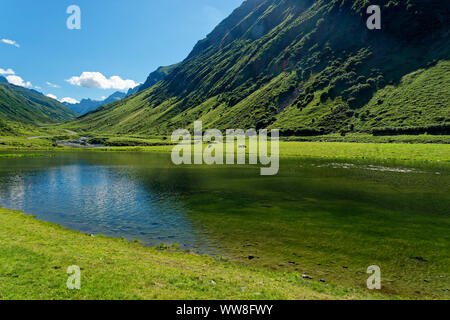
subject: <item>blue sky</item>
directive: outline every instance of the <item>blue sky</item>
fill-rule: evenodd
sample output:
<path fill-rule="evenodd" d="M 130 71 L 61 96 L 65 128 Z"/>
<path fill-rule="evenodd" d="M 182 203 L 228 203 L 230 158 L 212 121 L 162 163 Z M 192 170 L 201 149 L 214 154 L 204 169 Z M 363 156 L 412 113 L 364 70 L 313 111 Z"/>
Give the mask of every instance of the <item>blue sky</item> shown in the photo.
<path fill-rule="evenodd" d="M 149 73 L 160 66 L 169 65 L 183 60 L 189 53 L 197 41 L 205 37 L 222 20 L 244 1 L 242 0 L 58 0 L 0 0 L 0 75 L 7 77 L 10 81 L 53 95 L 60 99 L 68 97 L 78 100 L 85 98 L 100 99 L 121 88 L 145 81 Z M 69 30 L 65 24 L 69 16 L 66 11 L 70 5 L 78 5 L 81 10 L 81 30 Z"/>

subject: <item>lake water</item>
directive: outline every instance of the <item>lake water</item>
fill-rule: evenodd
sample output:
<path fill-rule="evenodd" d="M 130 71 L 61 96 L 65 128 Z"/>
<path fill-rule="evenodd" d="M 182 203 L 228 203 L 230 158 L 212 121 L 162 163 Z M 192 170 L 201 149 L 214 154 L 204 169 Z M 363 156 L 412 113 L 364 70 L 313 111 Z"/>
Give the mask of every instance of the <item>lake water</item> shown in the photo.
<path fill-rule="evenodd" d="M 38 219 L 52 222 L 87 233 L 138 239 L 145 245 L 178 243 L 180 247 L 225 258 L 254 266 L 306 273 L 314 278 L 364 289 L 367 277 L 366 270 L 369 265 L 380 265 L 384 277 L 383 290 L 390 293 L 411 296 L 425 294 L 436 297 L 448 297 L 450 285 L 450 164 L 438 163 L 381 161 L 377 162 L 289 158 L 281 160 L 280 173 L 273 177 L 261 177 L 257 166 L 186 166 L 177 167 L 171 164 L 170 155 L 155 153 L 110 153 L 81 151 L 52 153 L 36 158 L 6 158 L 0 160 L 0 206 L 19 210 L 36 215 Z"/>

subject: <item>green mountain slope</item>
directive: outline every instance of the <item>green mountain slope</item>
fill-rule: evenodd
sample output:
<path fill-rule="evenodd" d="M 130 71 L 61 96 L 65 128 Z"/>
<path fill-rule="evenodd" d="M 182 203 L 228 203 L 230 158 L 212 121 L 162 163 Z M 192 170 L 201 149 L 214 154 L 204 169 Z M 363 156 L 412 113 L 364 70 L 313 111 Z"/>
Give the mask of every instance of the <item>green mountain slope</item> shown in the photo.
<path fill-rule="evenodd" d="M 73 120 L 78 114 L 57 101 L 41 94 L 36 91 L 17 86 L 3 82 L 0 82 L 0 119 L 18 122 L 26 124 L 46 124 L 55 123 Z"/>
<path fill-rule="evenodd" d="M 138 91 L 142 91 L 151 87 L 160 81 L 164 79 L 174 70 L 175 70 L 179 63 L 168 66 L 162 66 L 160 67 L 155 71 L 151 73 L 150 74 L 146 81 L 142 84 L 138 90 Z"/>
<path fill-rule="evenodd" d="M 103 107 L 77 120 L 72 125 L 82 130 L 121 134 L 134 133 L 168 133 L 177 128 L 190 127 L 195 120 L 204 120 L 204 128 L 278 128 L 287 133 L 301 133 L 312 129 L 322 132 L 337 132 L 341 130 L 370 131 L 373 127 L 434 125 L 450 122 L 449 87 L 449 74 L 450 46 L 449 23 L 450 3 L 446 1 L 424 0 L 388 0 L 382 7 L 382 30 L 369 30 L 366 26 L 368 0 L 247 0 L 203 40 L 196 45 L 190 55 L 161 82 L 129 98 Z"/>

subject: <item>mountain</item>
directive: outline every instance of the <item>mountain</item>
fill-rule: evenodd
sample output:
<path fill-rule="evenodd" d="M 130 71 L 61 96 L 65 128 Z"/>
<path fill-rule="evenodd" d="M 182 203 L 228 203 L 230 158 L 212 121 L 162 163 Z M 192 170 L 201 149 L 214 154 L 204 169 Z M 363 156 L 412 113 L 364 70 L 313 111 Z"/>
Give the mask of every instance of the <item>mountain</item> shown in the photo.
<path fill-rule="evenodd" d="M 139 86 L 137 86 L 134 88 L 130 88 L 126 94 L 126 98 L 127 97 L 139 91 L 139 90 L 141 86 L 140 84 Z"/>
<path fill-rule="evenodd" d="M 181 64 L 179 63 L 168 66 L 163 66 L 159 67 L 156 71 L 152 72 L 147 79 L 144 84 L 141 85 L 138 89 L 138 91 L 142 91 L 149 88 L 153 86 L 157 83 L 163 80 L 175 69 Z"/>
<path fill-rule="evenodd" d="M 170 66 L 160 67 L 155 71 L 150 74 L 145 83 L 130 89 L 125 93 L 118 91 L 114 93 L 110 96 L 104 100 L 98 101 L 99 100 L 84 99 L 80 101 L 81 102 L 76 104 L 64 103 L 64 104 L 73 110 L 83 115 L 100 107 L 107 104 L 118 101 L 132 95 L 136 93 L 144 90 L 154 85 L 158 82 L 164 79 L 175 69 L 178 64 L 175 64 Z"/>
<path fill-rule="evenodd" d="M 6 78 L 2 76 L 0 76 L 0 83 L 8 83 L 8 82 Z"/>
<path fill-rule="evenodd" d="M 127 95 L 128 94 L 123 92 L 117 91 L 108 97 L 104 100 L 103 101 L 104 104 L 106 104 L 118 101 L 126 97 Z"/>
<path fill-rule="evenodd" d="M 442 125 L 450 123 L 450 41 L 449 24 L 450 2 L 431 0 L 386 0 L 382 6 L 382 30 L 369 30 L 366 25 L 368 0 L 247 0 L 205 38 L 197 43 L 188 57 L 161 81 L 155 83 L 150 76 L 140 92 L 117 102 L 106 105 L 78 119 L 72 125 L 82 130 L 119 134 L 136 133 L 146 134 L 169 133 L 178 128 L 191 128 L 194 120 L 202 120 L 205 128 L 280 128 L 283 134 L 308 134 L 347 131 L 370 132 L 373 128 L 388 127 L 401 128 L 405 127 Z"/>
<path fill-rule="evenodd" d="M 100 100 L 82 99 L 79 103 L 75 104 L 67 103 L 62 103 L 71 109 L 72 110 L 80 114 L 85 114 L 100 107 L 100 106 L 120 100 L 128 96 L 128 94 L 118 91 L 117 91 L 110 96 L 103 100 Z"/>
<path fill-rule="evenodd" d="M 57 101 L 47 97 L 34 90 L 30 90 L 25 88 L 6 83 L 0 79 L 0 119 L 27 124 L 47 124 L 63 122 L 73 120 L 78 114 Z"/>

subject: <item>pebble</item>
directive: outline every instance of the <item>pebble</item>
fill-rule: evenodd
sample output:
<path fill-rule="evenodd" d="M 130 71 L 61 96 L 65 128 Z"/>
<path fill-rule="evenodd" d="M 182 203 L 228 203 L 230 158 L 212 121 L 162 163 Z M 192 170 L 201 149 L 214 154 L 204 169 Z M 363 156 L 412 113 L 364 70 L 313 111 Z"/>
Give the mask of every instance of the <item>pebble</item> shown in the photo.
<path fill-rule="evenodd" d="M 415 259 L 422 262 L 429 262 L 427 260 L 420 256 L 415 257 L 413 258 Z"/>

